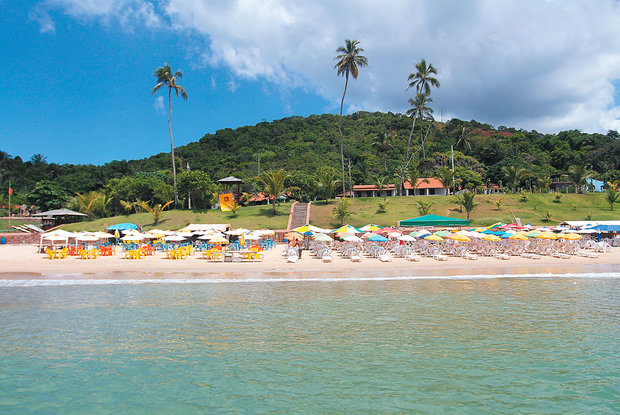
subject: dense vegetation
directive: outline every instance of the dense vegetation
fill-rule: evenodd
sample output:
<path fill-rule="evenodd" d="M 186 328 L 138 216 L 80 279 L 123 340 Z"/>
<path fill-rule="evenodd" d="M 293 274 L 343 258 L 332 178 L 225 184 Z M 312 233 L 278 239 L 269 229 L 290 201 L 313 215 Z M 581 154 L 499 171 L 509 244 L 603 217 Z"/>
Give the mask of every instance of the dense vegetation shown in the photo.
<path fill-rule="evenodd" d="M 500 184 L 509 192 L 518 192 L 522 189 L 532 192 L 547 192 L 553 175 L 564 175 L 575 184 L 574 191 L 587 191 L 583 178 L 588 176 L 607 182 L 620 179 L 620 136 L 615 130 L 604 134 L 590 134 L 574 130 L 551 134 L 520 130 L 452 119 L 446 123 L 425 121 L 416 123 L 410 152 L 414 157 L 404 178 L 421 177 L 438 177 L 451 187 L 475 190 L 488 183 Z M 186 209 L 190 198 L 192 208 L 205 209 L 211 204 L 216 180 L 231 175 L 242 178 L 247 184 L 242 190 L 248 192 L 262 190 L 255 178 L 264 171 L 283 169 L 287 174 L 285 187 L 295 189 L 295 196 L 300 199 L 325 198 L 330 192 L 324 185 L 340 178 L 340 141 L 337 115 L 325 114 L 306 117 L 292 117 L 234 129 L 225 129 L 204 136 L 197 141 L 174 149 L 177 166 L 191 166 L 191 171 L 178 172 L 179 201 Z M 96 218 L 131 211 L 133 202 L 164 203 L 174 198 L 170 153 L 163 153 L 141 160 L 112 161 L 103 165 L 80 165 L 47 163 L 44 155 L 36 154 L 26 161 L 0 151 L 0 205 L 6 205 L 8 182 L 12 183 L 14 204 L 33 204 L 40 210 L 70 205 Z M 399 183 L 413 118 L 402 114 L 358 112 L 342 118 L 345 161 L 353 183 Z M 455 176 L 453 181 L 450 172 L 450 147 L 454 146 Z M 423 138 L 425 158 L 419 150 Z"/>

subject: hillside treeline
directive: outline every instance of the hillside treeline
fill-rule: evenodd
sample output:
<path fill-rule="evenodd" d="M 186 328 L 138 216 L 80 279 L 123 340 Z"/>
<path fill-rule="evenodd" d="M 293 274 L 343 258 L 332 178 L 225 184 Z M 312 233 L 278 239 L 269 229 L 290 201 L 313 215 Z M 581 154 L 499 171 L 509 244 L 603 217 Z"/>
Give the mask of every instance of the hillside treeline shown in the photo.
<path fill-rule="evenodd" d="M 491 183 L 500 185 L 510 190 L 547 191 L 553 178 L 565 175 L 571 181 L 580 184 L 586 176 L 607 182 L 620 179 L 620 135 L 615 130 L 604 134 L 590 134 L 575 130 L 548 134 L 454 119 L 444 123 L 418 121 L 412 131 L 412 118 L 402 114 L 358 112 L 343 118 L 344 154 L 347 167 L 347 189 L 349 177 L 352 184 L 397 184 L 401 181 L 418 177 L 436 177 L 452 183 L 450 187 L 476 189 Z M 334 179 L 339 178 L 340 160 L 337 115 L 325 114 L 306 117 L 294 117 L 233 129 L 223 129 L 175 150 L 179 171 L 179 194 L 185 207 L 191 198 L 193 207 L 206 208 L 211 202 L 210 194 L 216 190 L 215 181 L 232 174 L 246 181 L 245 192 L 258 191 L 256 176 L 268 170 L 282 169 L 291 174 L 286 185 L 297 187 L 296 196 L 301 199 L 312 199 L 322 194 L 316 179 L 320 172 L 333 172 Z M 1 204 L 6 205 L 8 182 L 12 183 L 15 203 L 31 204 L 41 209 L 51 208 L 70 203 L 83 210 L 91 203 L 90 213 L 96 215 L 119 213 L 126 209 L 121 202 L 141 200 L 156 204 L 172 199 L 170 153 L 161 153 L 142 160 L 116 160 L 100 165 L 80 165 L 48 163 L 44 155 L 36 154 L 28 161 L 0 151 L 0 172 Z M 454 151 L 455 175 L 450 178 L 451 168 L 451 147 Z M 404 161 L 408 140 L 412 156 L 406 166 Z M 575 190 L 585 190 L 579 184 Z"/>

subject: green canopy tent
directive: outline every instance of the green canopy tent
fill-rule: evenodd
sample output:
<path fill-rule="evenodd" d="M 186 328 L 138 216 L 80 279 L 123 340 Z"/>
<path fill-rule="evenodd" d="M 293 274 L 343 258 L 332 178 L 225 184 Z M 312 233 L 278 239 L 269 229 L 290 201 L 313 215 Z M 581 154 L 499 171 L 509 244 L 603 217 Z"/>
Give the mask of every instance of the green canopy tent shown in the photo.
<path fill-rule="evenodd" d="M 465 219 L 454 218 L 429 214 L 429 215 L 422 216 L 415 218 L 404 220 L 397 222 L 397 226 L 405 227 L 422 226 L 469 226 L 469 221 Z"/>

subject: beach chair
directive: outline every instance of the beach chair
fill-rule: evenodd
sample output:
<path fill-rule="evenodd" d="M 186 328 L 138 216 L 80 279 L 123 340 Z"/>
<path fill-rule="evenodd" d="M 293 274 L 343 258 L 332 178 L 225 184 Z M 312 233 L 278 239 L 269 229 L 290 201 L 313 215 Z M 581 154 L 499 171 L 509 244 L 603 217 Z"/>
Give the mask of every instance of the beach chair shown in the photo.
<path fill-rule="evenodd" d="M 297 254 L 296 253 L 292 255 L 289 254 L 287 257 L 287 263 L 295 263 L 297 262 L 299 258 Z"/>
<path fill-rule="evenodd" d="M 589 258 L 598 258 L 599 255 L 596 253 L 582 250 L 578 252 L 578 255 L 582 257 Z"/>
<path fill-rule="evenodd" d="M 478 259 L 478 255 L 472 253 L 466 252 L 463 255 L 463 259 L 468 260 L 476 260 Z"/>
<path fill-rule="evenodd" d="M 493 255 L 494 258 L 502 260 L 509 260 L 510 258 L 509 254 L 503 253 L 498 252 Z"/>
<path fill-rule="evenodd" d="M 333 257 L 328 253 L 326 253 L 321 256 L 321 258 L 322 262 L 327 263 L 331 263 L 333 261 Z"/>
<path fill-rule="evenodd" d="M 406 254 L 405 259 L 410 262 L 418 262 L 420 261 L 420 257 L 414 252 L 409 252 L 411 253 Z"/>

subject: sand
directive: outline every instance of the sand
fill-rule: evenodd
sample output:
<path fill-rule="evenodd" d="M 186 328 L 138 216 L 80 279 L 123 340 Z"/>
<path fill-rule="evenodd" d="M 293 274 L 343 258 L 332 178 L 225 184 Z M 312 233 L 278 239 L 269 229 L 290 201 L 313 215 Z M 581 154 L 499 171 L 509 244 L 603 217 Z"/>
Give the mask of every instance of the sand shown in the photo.
<path fill-rule="evenodd" d="M 401 258 L 394 258 L 392 262 L 384 263 L 377 259 L 364 257 L 360 263 L 354 263 L 335 254 L 333 263 L 324 263 L 304 250 L 302 259 L 295 263 L 288 263 L 281 254 L 284 246 L 280 245 L 275 249 L 265 252 L 264 261 L 251 263 L 215 263 L 206 261 L 198 255 L 178 260 L 166 259 L 162 253 L 139 260 L 124 259 L 118 248 L 116 256 L 88 260 L 75 257 L 51 261 L 44 255 L 36 253 L 36 247 L 31 245 L 1 245 L 0 250 L 0 279 L 117 279 L 128 278 L 132 279 L 209 278 L 218 279 L 277 278 L 305 278 L 338 277 L 338 278 L 424 276 L 486 275 L 561 274 L 596 272 L 620 272 L 620 248 L 614 248 L 608 253 L 599 254 L 598 258 L 572 257 L 568 260 L 544 256 L 538 260 L 516 257 L 506 260 L 482 257 L 475 261 L 452 257 L 440 262 L 430 258 L 423 258 L 418 262 L 409 262 Z"/>

